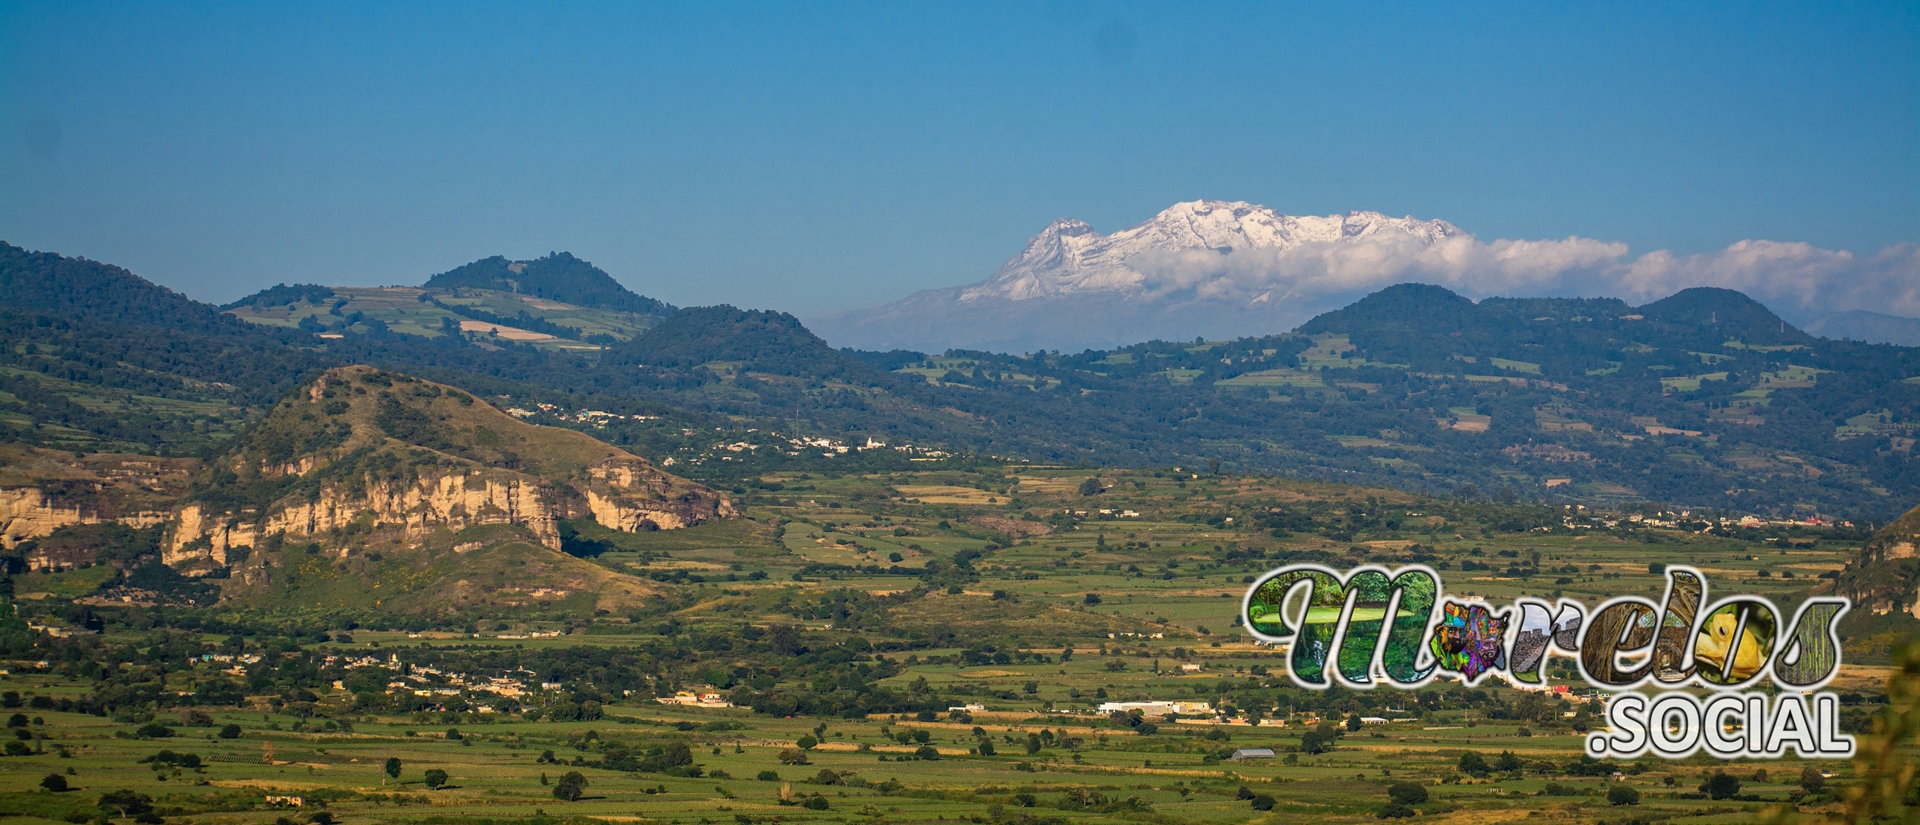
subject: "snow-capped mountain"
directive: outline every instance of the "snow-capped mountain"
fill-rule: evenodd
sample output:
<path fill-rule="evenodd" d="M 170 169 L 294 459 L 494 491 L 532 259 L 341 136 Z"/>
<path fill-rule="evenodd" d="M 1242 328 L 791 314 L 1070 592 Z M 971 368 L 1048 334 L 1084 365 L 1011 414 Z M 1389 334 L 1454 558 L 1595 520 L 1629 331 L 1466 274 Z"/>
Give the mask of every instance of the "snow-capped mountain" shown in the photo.
<path fill-rule="evenodd" d="M 1428 246 L 1466 234 L 1448 222 L 1391 217 L 1375 212 L 1353 212 L 1346 215 L 1296 217 L 1280 214 L 1266 207 L 1245 203 L 1201 200 L 1176 204 L 1140 225 L 1104 236 L 1080 220 L 1058 219 L 1031 239 L 1023 250 L 986 281 L 962 289 L 961 301 L 1001 298 L 1015 301 L 1091 292 L 1153 293 L 1192 285 L 1192 280 L 1245 280 L 1246 272 L 1224 268 L 1197 278 L 1167 278 L 1168 264 L 1191 253 L 1211 253 L 1217 257 L 1257 251 L 1286 252 L 1311 244 L 1370 244 L 1388 237 Z"/>
<path fill-rule="evenodd" d="M 1450 223 L 1364 212 L 1325 216 L 1290 216 L 1250 203 L 1201 200 L 1176 204 L 1143 223 L 1105 236 L 1078 219 L 1058 219 L 1029 240 L 1023 249 L 990 277 L 973 285 L 921 292 L 887 305 L 814 321 L 812 327 L 835 345 L 874 349 L 906 348 L 937 352 L 952 348 L 1022 351 L 1110 346 L 1155 338 L 1179 339 L 1282 332 L 1410 269 L 1409 262 L 1455 257 L 1474 248 L 1471 236 Z"/>

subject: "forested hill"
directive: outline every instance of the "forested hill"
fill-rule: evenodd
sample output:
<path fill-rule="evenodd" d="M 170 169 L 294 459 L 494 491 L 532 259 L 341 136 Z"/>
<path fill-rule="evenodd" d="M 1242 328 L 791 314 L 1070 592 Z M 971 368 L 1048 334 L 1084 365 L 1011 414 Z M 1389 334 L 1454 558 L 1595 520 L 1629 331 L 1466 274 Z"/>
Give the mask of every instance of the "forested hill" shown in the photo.
<path fill-rule="evenodd" d="M 675 308 L 663 302 L 633 293 L 601 269 L 566 252 L 558 252 L 532 261 L 515 262 L 498 255 L 483 259 L 431 277 L 423 286 L 429 289 L 454 289 L 459 288 L 497 290 L 529 295 L 580 306 L 659 317 L 671 314 Z"/>
<path fill-rule="evenodd" d="M 810 331 L 794 316 L 781 312 L 741 310 L 727 305 L 683 309 L 638 337 L 615 348 L 603 358 L 609 367 L 637 366 L 666 370 L 685 370 L 710 364 L 714 371 L 734 371 L 821 381 L 833 379 L 871 383 L 884 380 L 876 371 L 850 355 L 834 349 Z"/>
<path fill-rule="evenodd" d="M 256 329 L 238 319 L 222 314 L 218 308 L 205 304 L 148 281 L 118 266 L 43 252 L 34 252 L 0 241 L 0 310 L 16 314 L 39 313 L 98 323 L 163 327 L 172 330 L 226 335 L 251 335 Z"/>

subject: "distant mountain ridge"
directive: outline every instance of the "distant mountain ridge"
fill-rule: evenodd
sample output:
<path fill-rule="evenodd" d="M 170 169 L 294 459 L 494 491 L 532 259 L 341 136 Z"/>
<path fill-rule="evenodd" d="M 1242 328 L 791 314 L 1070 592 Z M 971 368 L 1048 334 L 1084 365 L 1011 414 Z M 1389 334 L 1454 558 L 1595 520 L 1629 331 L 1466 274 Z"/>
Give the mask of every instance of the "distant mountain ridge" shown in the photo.
<path fill-rule="evenodd" d="M 1920 319 L 1897 316 L 1861 310 L 1853 310 L 1820 317 L 1806 325 L 1806 331 L 1824 338 L 1854 340 L 1872 344 L 1889 344 L 1907 347 L 1920 347 Z"/>
<path fill-rule="evenodd" d="M 1594 504 L 1652 501 L 1738 511 L 1887 519 L 1920 499 L 1920 480 L 1912 471 L 1920 418 L 1920 350 L 1809 337 L 1738 291 L 1696 288 L 1636 307 L 1615 299 L 1490 298 L 1475 302 L 1444 286 L 1389 286 L 1287 333 L 1198 341 L 1184 333 L 1106 350 L 1021 356 L 969 350 L 943 355 L 835 350 L 790 315 L 722 307 L 693 308 L 601 344 L 574 339 L 536 347 L 494 332 L 522 308 L 537 311 L 550 300 L 480 289 L 348 288 L 316 305 L 299 293 L 300 315 L 242 325 L 190 301 L 182 314 L 157 310 L 187 299 L 100 263 L 57 257 L 28 263 L 72 271 L 67 280 L 125 288 L 126 317 L 152 320 L 114 325 L 88 290 L 43 286 L 26 314 L 0 305 L 0 438 L 51 450 L 213 456 L 249 435 L 292 386 L 328 368 L 367 363 L 511 403 L 544 423 L 565 425 L 734 487 L 734 476 L 787 462 L 804 472 L 809 458 L 768 449 L 761 432 L 795 433 L 1066 464 L 1173 466 L 1219 461 L 1224 471 L 1275 471 L 1302 477 Z M 396 323 L 387 335 L 345 333 L 374 321 L 376 298 Z M 432 328 L 480 327 L 434 337 L 410 332 L 430 317 Z M 611 311 L 579 309 L 567 319 L 584 325 Z M 1024 301 L 1049 313 L 1062 305 Z"/>

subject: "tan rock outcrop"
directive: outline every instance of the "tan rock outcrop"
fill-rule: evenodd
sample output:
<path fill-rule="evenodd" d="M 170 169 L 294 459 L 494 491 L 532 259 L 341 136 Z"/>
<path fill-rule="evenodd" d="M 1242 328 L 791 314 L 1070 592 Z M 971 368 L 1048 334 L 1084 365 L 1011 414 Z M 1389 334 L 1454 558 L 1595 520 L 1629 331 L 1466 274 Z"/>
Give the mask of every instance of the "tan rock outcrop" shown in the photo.
<path fill-rule="evenodd" d="M 137 529 L 168 521 L 172 514 L 161 511 L 143 511 L 126 514 L 116 518 L 105 518 L 78 505 L 64 504 L 37 487 L 0 488 L 0 547 L 11 549 L 28 540 L 46 537 L 62 527 L 79 524 L 94 524 L 106 521 L 116 521 Z"/>

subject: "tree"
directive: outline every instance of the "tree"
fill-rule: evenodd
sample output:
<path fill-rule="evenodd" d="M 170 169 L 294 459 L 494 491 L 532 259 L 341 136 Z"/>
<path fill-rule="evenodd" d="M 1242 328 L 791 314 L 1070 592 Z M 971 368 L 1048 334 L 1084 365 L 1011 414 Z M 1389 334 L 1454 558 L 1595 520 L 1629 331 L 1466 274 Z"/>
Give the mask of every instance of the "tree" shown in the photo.
<path fill-rule="evenodd" d="M 1492 767 L 1496 770 L 1503 771 L 1520 771 L 1524 765 L 1518 756 L 1509 751 L 1503 751 L 1493 763 Z"/>
<path fill-rule="evenodd" d="M 1083 496 L 1093 496 L 1104 492 L 1105 488 L 1102 486 L 1098 477 L 1089 477 L 1082 482 L 1079 488 L 1079 493 Z"/>
<path fill-rule="evenodd" d="M 1250 801 L 1250 805 L 1254 810 L 1265 811 L 1270 811 L 1276 806 L 1277 802 L 1275 798 L 1269 795 L 1263 794 L 1254 795 Z"/>
<path fill-rule="evenodd" d="M 1362 718 L 1356 713 L 1349 716 L 1345 722 L 1346 729 L 1350 732 L 1356 732 L 1360 730 L 1364 724 Z"/>
<path fill-rule="evenodd" d="M 1799 783 L 1802 789 L 1808 793 L 1819 793 L 1824 789 L 1826 780 L 1821 771 L 1816 768 L 1810 766 L 1803 769 L 1799 778 Z"/>
<path fill-rule="evenodd" d="M 423 775 L 423 781 L 429 789 L 437 789 L 443 786 L 447 781 L 449 777 L 445 770 L 435 768 L 425 771 Z"/>
<path fill-rule="evenodd" d="M 221 727 L 218 732 L 218 737 L 222 739 L 235 739 L 241 736 L 242 730 L 240 726 L 236 724 L 228 724 Z"/>
<path fill-rule="evenodd" d="M 924 760 L 938 760 L 940 755 L 937 749 L 930 745 L 923 745 L 915 750 L 914 755 L 916 758 Z"/>
<path fill-rule="evenodd" d="M 1741 788 L 1741 783 L 1737 778 L 1720 770 L 1714 774 L 1700 786 L 1699 790 L 1706 793 L 1714 800 L 1720 800 L 1729 798 L 1738 794 Z"/>
<path fill-rule="evenodd" d="M 809 764 L 806 751 L 796 748 L 786 748 L 781 751 L 777 758 L 784 764 L 793 765 L 804 765 Z"/>
<path fill-rule="evenodd" d="M 385 761 L 384 770 L 386 776 L 392 779 L 397 780 L 400 776 L 402 769 L 402 761 L 397 757 L 390 757 Z"/>
<path fill-rule="evenodd" d="M 584 775 L 576 771 L 570 771 L 565 774 L 554 784 L 552 792 L 555 797 L 567 801 L 576 801 L 583 795 L 588 782 Z"/>
<path fill-rule="evenodd" d="M 1338 728 L 1330 723 L 1323 723 L 1314 729 L 1303 734 L 1301 740 L 1301 751 L 1310 755 L 1325 753 L 1333 749 L 1333 744 L 1340 734 Z"/>
<path fill-rule="evenodd" d="M 819 741 L 811 735 L 804 735 L 796 741 L 796 746 L 805 751 L 810 751 L 819 745 Z"/>
<path fill-rule="evenodd" d="M 123 817 L 136 816 L 151 810 L 151 797 L 129 790 L 122 789 L 103 793 L 96 806 L 103 810 L 116 811 Z"/>
<path fill-rule="evenodd" d="M 64 776 L 59 774 L 49 774 L 40 781 L 40 785 L 46 790 L 53 793 L 61 793 L 69 790 L 68 782 Z"/>
<path fill-rule="evenodd" d="M 1377 816 L 1381 819 L 1408 818 L 1416 815 L 1417 811 L 1407 805 L 1395 802 L 1389 802 L 1381 808 Z"/>
<path fill-rule="evenodd" d="M 1607 799 L 1613 806 L 1624 806 L 1638 804 L 1641 796 L 1639 791 L 1632 786 L 1622 783 L 1617 783 L 1608 788 Z"/>
<path fill-rule="evenodd" d="M 1429 792 L 1425 786 L 1419 783 L 1410 781 L 1395 782 L 1388 787 L 1387 791 L 1391 801 L 1405 805 L 1415 805 L 1425 803 L 1429 797 Z"/>
<path fill-rule="evenodd" d="M 1084 603 L 1088 605 L 1096 605 L 1101 604 L 1102 600 L 1098 594 L 1094 593 L 1087 593 L 1084 598 Z"/>
<path fill-rule="evenodd" d="M 991 756 L 995 755 L 995 746 L 993 742 L 990 738 L 984 738 L 980 740 L 978 751 L 981 756 Z"/>
<path fill-rule="evenodd" d="M 1483 777 L 1491 771 L 1490 767 L 1482 755 L 1474 751 L 1469 751 L 1462 754 L 1457 765 L 1458 771 L 1477 777 Z"/>

